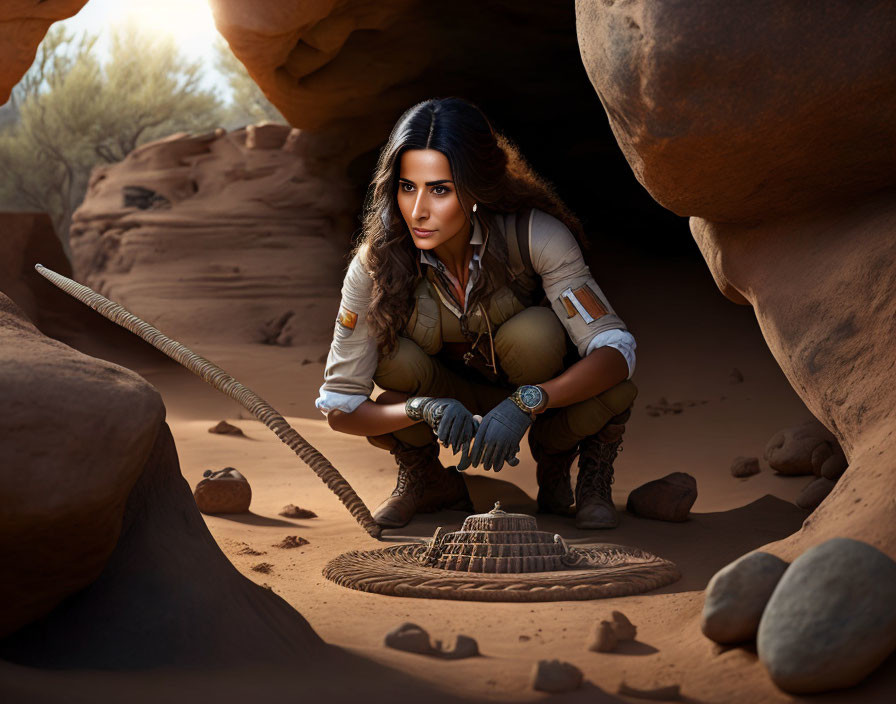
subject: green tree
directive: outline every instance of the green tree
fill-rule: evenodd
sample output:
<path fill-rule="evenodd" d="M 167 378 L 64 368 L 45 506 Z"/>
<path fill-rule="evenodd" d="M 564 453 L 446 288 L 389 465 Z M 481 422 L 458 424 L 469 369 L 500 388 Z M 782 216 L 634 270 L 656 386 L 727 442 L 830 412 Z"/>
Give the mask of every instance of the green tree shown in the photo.
<path fill-rule="evenodd" d="M 267 98 L 250 76 L 242 63 L 236 58 L 223 38 L 219 36 L 214 43 L 215 61 L 215 68 L 227 81 L 231 91 L 231 101 L 226 114 L 225 127 L 233 129 L 254 123 L 267 121 L 286 124 L 286 120 Z"/>
<path fill-rule="evenodd" d="M 172 40 L 150 37 L 129 26 L 112 33 L 107 60 L 101 63 L 95 49 L 97 36 L 85 33 L 78 38 L 60 27 L 51 29 L 40 46 L 34 63 L 12 94 L 17 120 L 0 129 L 0 200 L 7 208 L 44 210 L 50 214 L 61 240 L 66 244 L 72 214 L 83 199 L 91 169 L 98 164 L 120 161 L 138 145 L 178 131 L 206 131 L 219 125 L 223 117 L 222 106 L 214 92 L 201 88 L 202 62 L 185 59 Z"/>

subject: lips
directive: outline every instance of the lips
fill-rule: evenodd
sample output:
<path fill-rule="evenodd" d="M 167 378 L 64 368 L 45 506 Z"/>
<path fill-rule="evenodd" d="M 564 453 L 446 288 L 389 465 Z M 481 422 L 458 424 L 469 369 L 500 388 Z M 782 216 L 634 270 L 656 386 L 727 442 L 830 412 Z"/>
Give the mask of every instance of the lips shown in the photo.
<path fill-rule="evenodd" d="M 425 238 L 432 235 L 437 231 L 433 230 L 427 230 L 415 228 L 414 227 L 413 231 L 416 236 L 421 238 Z"/>

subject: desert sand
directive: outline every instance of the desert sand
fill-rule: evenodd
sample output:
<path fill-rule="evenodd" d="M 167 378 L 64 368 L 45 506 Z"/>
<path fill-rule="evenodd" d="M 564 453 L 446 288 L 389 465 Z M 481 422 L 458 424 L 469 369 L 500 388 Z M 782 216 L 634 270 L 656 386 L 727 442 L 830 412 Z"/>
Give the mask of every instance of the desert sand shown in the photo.
<path fill-rule="evenodd" d="M 173 364 L 144 360 L 134 366 L 163 394 L 184 477 L 194 487 L 206 469 L 237 468 L 251 483 L 253 495 L 250 513 L 205 517 L 206 524 L 223 552 L 246 578 L 269 588 L 302 613 L 319 637 L 352 653 L 407 673 L 452 696 L 512 701 L 541 699 L 529 684 L 529 673 L 536 660 L 555 657 L 578 665 L 587 684 L 568 699 L 595 701 L 602 691 L 611 702 L 621 682 L 643 689 L 678 683 L 688 701 L 793 701 L 773 686 L 751 648 L 719 648 L 700 633 L 699 620 L 705 584 L 717 570 L 742 554 L 797 531 L 808 514 L 791 503 L 809 479 L 776 475 L 762 459 L 758 476 L 736 480 L 728 471 L 736 455 L 761 456 L 766 442 L 777 430 L 811 417 L 765 347 L 750 309 L 733 306 L 716 293 L 709 273 L 696 260 L 657 264 L 627 262 L 614 255 L 612 267 L 595 264 L 602 283 L 640 341 L 636 380 L 641 390 L 617 466 L 614 496 L 620 506 L 635 486 L 673 471 L 687 471 L 697 479 L 699 495 L 688 522 L 677 524 L 642 519 L 623 513 L 619 529 L 599 532 L 578 531 L 571 520 L 538 514 L 539 528 L 557 532 L 573 543 L 610 542 L 640 547 L 677 563 L 683 579 L 665 588 L 639 596 L 578 603 L 492 604 L 386 597 L 348 590 L 322 578 L 321 569 L 334 556 L 352 549 L 375 549 L 383 545 L 367 536 L 330 492 L 271 432 L 232 401 Z M 322 375 L 321 344 L 281 347 L 255 343 L 203 344 L 201 330 L 181 341 L 221 365 L 284 413 L 292 425 L 335 464 L 371 508 L 393 489 L 395 472 L 391 457 L 360 438 L 333 433 L 312 404 Z M 497 474 L 472 469 L 466 476 L 477 511 L 488 511 L 498 499 L 507 510 L 535 513 L 534 463 L 525 449 L 520 466 Z M 384 647 L 386 632 L 406 621 L 417 623 L 446 643 L 461 633 L 477 639 L 482 657 L 447 662 Z M 623 611 L 638 628 L 638 639 L 611 653 L 590 653 L 584 646 L 593 625 L 614 610 Z M 414 541 L 430 537 L 437 526 L 458 529 L 464 514 L 444 512 L 418 516 L 407 528 L 384 531 L 383 541 Z M 894 678 L 893 667 L 884 667 L 859 689 L 821 697 L 825 701 L 881 700 Z M 650 416 L 645 408 L 662 398 L 685 405 L 681 414 Z M 287 503 L 314 511 L 318 518 L 295 520 L 277 515 Z M 223 419 L 242 429 L 245 437 L 211 434 L 207 430 Z M 293 549 L 275 548 L 287 535 L 305 538 L 309 544 Z M 671 308 L 690 311 L 684 322 L 672 323 L 666 312 Z M 730 379 L 734 367 L 742 373 L 742 383 Z M 339 305 L 334 297 L 320 309 Z M 272 687 L 275 674 L 264 678 Z"/>

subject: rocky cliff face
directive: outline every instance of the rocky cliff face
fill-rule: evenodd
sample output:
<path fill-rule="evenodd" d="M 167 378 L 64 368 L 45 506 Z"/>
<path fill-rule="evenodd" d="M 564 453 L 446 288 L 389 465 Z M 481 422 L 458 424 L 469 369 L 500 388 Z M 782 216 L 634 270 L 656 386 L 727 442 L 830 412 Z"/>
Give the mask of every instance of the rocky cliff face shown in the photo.
<path fill-rule="evenodd" d="M 332 329 L 330 304 L 338 291 L 352 227 L 346 208 L 349 188 L 345 178 L 307 154 L 302 134 L 284 125 L 264 125 L 228 133 L 220 132 L 196 137 L 178 135 L 139 147 L 122 162 L 94 170 L 85 201 L 74 215 L 70 238 L 76 277 L 149 320 L 158 322 L 169 335 L 181 340 L 260 342 L 291 345 L 296 326 L 301 326 L 303 341 L 328 338 Z"/>
<path fill-rule="evenodd" d="M 891 467 L 896 455 L 896 374 L 890 342 L 896 332 L 896 237 L 896 200 L 892 192 L 892 146 L 896 141 L 896 9 L 890 2 L 845 3 L 832 0 L 807 16 L 797 2 L 727 4 L 723 13 L 712 2 L 577 2 L 578 32 L 584 64 L 608 114 L 613 131 L 636 176 L 660 203 L 691 219 L 691 230 L 721 290 L 734 301 L 752 305 L 767 343 L 796 391 L 843 445 L 850 465 L 840 482 L 800 532 L 775 547 L 789 558 L 833 535 L 855 536 L 896 557 L 896 534 L 892 532 L 894 479 Z M 742 32 L 747 23 L 763 31 Z"/>

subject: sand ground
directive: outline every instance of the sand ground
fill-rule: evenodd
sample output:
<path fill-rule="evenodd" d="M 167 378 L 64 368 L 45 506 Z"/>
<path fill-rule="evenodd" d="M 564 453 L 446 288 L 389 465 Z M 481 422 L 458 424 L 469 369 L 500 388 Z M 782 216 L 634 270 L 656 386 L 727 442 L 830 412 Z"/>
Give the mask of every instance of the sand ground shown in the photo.
<path fill-rule="evenodd" d="M 325 640 L 367 658 L 410 673 L 458 696 L 525 702 L 545 697 L 528 686 L 529 673 L 536 660 L 553 657 L 575 663 L 585 674 L 586 685 L 568 700 L 611 700 L 622 680 L 641 689 L 678 683 L 688 701 L 792 701 L 771 684 L 751 648 L 721 649 L 698 631 L 703 588 L 716 570 L 748 551 L 796 531 L 807 514 L 791 503 L 809 479 L 778 476 L 761 460 L 762 473 L 747 479 L 733 479 L 728 470 L 736 455 L 760 456 L 773 432 L 810 417 L 764 345 L 750 310 L 724 302 L 698 262 L 675 267 L 657 264 L 637 285 L 620 270 L 611 275 L 615 304 L 640 341 L 636 381 L 641 389 L 618 464 L 614 496 L 620 507 L 635 486 L 674 471 L 688 472 L 697 479 L 699 495 L 689 522 L 673 525 L 623 514 L 619 529 L 598 532 L 578 531 L 570 519 L 539 515 L 539 528 L 560 533 L 573 543 L 610 542 L 636 546 L 677 562 L 683 576 L 677 583 L 645 595 L 587 602 L 504 604 L 426 600 L 372 595 L 339 587 L 320 576 L 325 563 L 342 552 L 383 546 L 367 536 L 330 492 L 272 433 L 233 402 L 172 366 L 139 370 L 163 392 L 185 479 L 194 487 L 204 470 L 236 466 L 252 483 L 253 497 L 249 514 L 205 517 L 221 548 L 244 575 L 271 588 L 299 610 Z M 334 433 L 312 405 L 323 372 L 321 344 L 284 348 L 252 344 L 203 346 L 201 340 L 185 341 L 271 401 L 297 430 L 329 458 L 372 509 L 393 489 L 395 473 L 392 457 L 359 438 Z M 473 469 L 466 477 L 477 511 L 488 511 L 498 499 L 507 510 L 535 513 L 534 463 L 525 448 L 520 466 L 496 474 Z M 449 642 L 460 633 L 477 639 L 483 657 L 448 662 L 392 650 L 382 644 L 385 633 L 407 620 L 423 626 L 433 637 Z M 584 648 L 592 627 L 614 609 L 622 610 L 638 626 L 638 639 L 613 653 L 593 653 Z M 385 541 L 429 538 L 437 526 L 458 529 L 464 514 L 444 512 L 420 516 L 404 529 L 386 531 Z M 681 414 L 649 416 L 646 407 L 662 399 L 685 402 Z M 293 521 L 277 514 L 289 502 L 315 511 L 318 518 Z M 244 430 L 245 438 L 209 434 L 207 429 L 223 418 Z M 273 547 L 289 534 L 307 539 L 308 545 L 291 550 Z M 745 380 L 735 384 L 730 377 L 736 367 Z M 830 699 L 852 701 L 846 693 Z"/>

